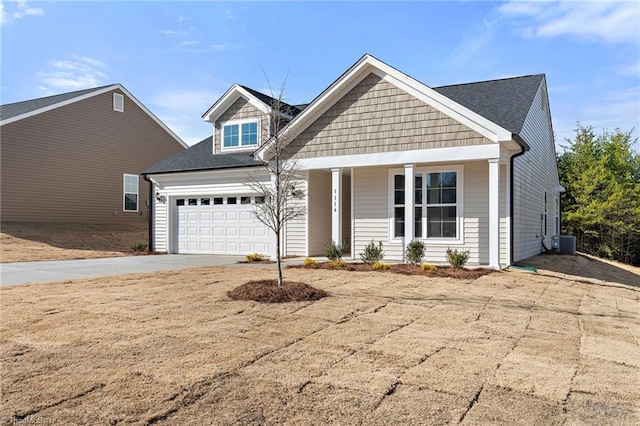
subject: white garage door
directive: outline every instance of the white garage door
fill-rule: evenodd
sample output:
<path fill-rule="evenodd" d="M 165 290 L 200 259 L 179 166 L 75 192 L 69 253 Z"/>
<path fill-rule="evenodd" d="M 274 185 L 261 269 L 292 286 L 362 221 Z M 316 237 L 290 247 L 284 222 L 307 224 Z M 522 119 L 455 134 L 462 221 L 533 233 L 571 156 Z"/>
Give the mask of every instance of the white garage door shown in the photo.
<path fill-rule="evenodd" d="M 174 200 L 177 221 L 176 232 L 176 245 L 179 253 L 216 254 L 236 254 L 245 255 L 251 253 L 270 254 L 270 234 L 268 228 L 258 221 L 255 217 L 255 203 L 262 201 L 261 197 L 245 195 L 247 196 L 197 196 L 179 197 Z"/>

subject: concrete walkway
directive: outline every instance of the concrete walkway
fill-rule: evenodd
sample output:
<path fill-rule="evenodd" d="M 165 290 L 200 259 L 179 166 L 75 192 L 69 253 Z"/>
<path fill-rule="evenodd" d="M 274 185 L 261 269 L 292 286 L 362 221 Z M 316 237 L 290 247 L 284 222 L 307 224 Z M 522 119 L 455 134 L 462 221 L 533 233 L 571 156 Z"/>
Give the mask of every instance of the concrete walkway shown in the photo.
<path fill-rule="evenodd" d="M 238 264 L 237 262 L 244 260 L 244 256 L 206 255 L 182 255 L 169 254 L 165 255 L 137 256 L 109 258 L 74 260 L 6 263 L 0 264 L 0 286 L 7 286 L 32 283 L 41 283 L 107 276 L 114 276 L 135 273 L 149 273 L 161 271 L 176 270 L 209 266 L 246 267 L 275 267 L 275 264 Z"/>

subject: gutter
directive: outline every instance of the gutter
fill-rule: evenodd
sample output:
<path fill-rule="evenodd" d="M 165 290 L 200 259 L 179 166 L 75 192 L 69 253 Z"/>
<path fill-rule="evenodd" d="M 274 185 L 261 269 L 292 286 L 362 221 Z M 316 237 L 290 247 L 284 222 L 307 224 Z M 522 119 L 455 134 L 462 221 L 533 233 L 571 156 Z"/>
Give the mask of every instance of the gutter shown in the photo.
<path fill-rule="evenodd" d="M 153 235 L 153 219 L 154 211 L 153 207 L 154 205 L 154 201 L 153 183 L 150 178 L 148 178 L 146 174 L 142 174 L 143 179 L 149 183 L 149 196 L 148 203 L 149 201 L 148 212 L 148 252 L 154 252 Z"/>
<path fill-rule="evenodd" d="M 530 150 L 530 146 L 517 134 L 512 134 L 512 138 L 521 148 L 520 152 L 515 154 L 510 157 L 510 207 L 509 205 L 510 213 L 510 244 L 509 263 L 510 265 L 514 264 L 514 191 L 514 162 L 515 158 L 520 157 Z"/>

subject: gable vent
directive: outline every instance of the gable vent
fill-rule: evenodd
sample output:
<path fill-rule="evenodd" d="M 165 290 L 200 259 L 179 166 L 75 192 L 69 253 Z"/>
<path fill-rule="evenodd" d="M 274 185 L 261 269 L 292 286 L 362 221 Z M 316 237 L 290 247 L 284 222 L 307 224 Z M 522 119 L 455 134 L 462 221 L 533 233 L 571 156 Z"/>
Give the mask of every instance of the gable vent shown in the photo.
<path fill-rule="evenodd" d="M 113 107 L 114 111 L 123 112 L 124 110 L 124 97 L 122 94 L 114 93 L 113 96 Z"/>

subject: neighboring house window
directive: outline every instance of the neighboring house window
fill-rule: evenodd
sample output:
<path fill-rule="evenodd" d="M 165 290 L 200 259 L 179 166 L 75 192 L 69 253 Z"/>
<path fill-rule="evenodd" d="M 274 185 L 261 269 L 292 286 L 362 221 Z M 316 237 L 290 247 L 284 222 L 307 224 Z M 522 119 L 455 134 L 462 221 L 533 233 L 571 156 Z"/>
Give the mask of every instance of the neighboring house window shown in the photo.
<path fill-rule="evenodd" d="M 411 239 L 429 239 L 456 240 L 460 239 L 459 230 L 460 217 L 461 183 L 459 176 L 459 171 L 452 171 L 445 170 L 436 172 L 417 172 L 414 177 L 414 234 Z M 405 236 L 405 224 L 404 220 L 405 208 L 405 179 L 403 174 L 393 174 L 392 190 L 393 238 L 401 238 Z"/>
<path fill-rule="evenodd" d="M 113 107 L 114 111 L 123 112 L 124 110 L 124 97 L 122 94 L 114 93 L 113 96 Z"/>
<path fill-rule="evenodd" d="M 123 207 L 124 211 L 138 211 L 138 176 L 136 175 L 124 174 L 124 196 Z"/>
<path fill-rule="evenodd" d="M 560 211 L 559 198 L 555 196 L 554 200 L 554 204 L 555 222 L 555 235 L 559 235 L 560 233 Z"/>
<path fill-rule="evenodd" d="M 255 147 L 258 143 L 258 121 L 251 121 L 249 122 L 227 123 L 222 126 L 222 148 L 225 149 L 241 148 L 246 147 Z"/>

